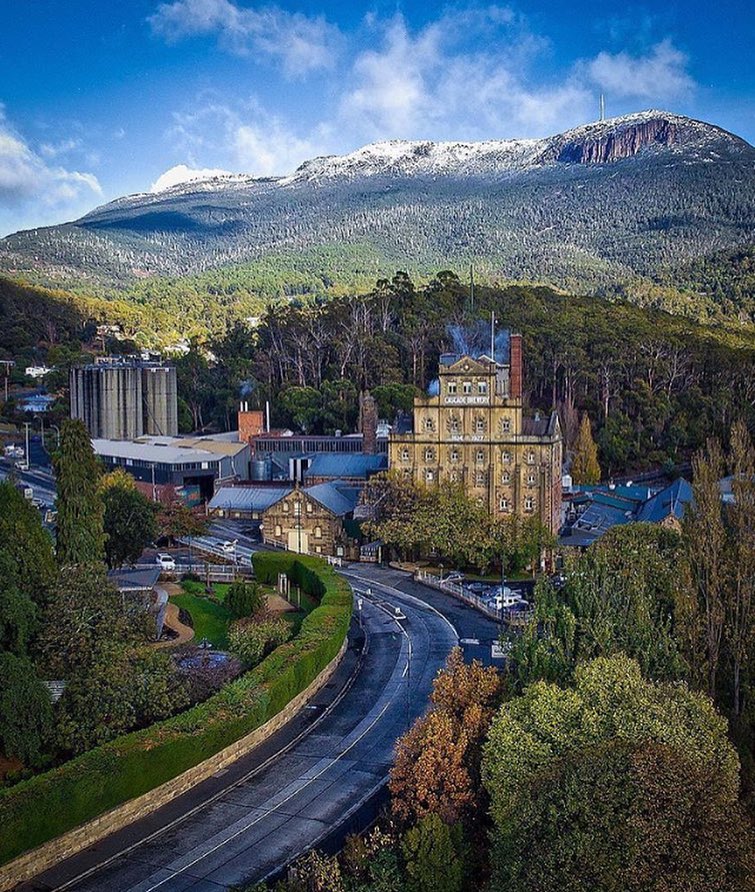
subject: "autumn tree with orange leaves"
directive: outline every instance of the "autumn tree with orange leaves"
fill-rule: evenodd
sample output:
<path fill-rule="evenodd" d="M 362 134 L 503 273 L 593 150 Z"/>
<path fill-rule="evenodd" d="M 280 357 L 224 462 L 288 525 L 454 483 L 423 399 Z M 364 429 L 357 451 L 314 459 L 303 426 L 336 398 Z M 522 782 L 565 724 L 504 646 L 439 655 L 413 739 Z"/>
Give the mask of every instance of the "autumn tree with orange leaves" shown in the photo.
<path fill-rule="evenodd" d="M 501 681 L 495 668 L 484 668 L 478 661 L 468 664 L 464 663 L 461 650 L 457 648 L 452 651 L 444 669 L 439 672 L 434 682 L 431 698 L 432 708 L 399 741 L 389 784 L 394 816 L 406 824 L 413 824 L 430 814 L 435 814 L 448 824 L 464 821 L 481 812 L 483 792 L 480 777 L 482 745 L 501 696 Z"/>

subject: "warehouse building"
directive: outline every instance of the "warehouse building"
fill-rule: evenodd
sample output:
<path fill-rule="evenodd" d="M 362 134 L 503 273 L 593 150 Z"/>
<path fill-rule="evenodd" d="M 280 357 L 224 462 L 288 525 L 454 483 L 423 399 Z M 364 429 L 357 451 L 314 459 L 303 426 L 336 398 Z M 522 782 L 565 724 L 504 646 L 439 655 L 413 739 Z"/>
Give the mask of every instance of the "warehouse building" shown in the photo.
<path fill-rule="evenodd" d="M 130 440 L 120 440 L 96 438 L 92 441 L 94 450 L 109 471 L 118 468 L 124 469 L 137 480 L 151 485 L 153 498 L 157 498 L 161 489 L 168 486 L 178 489 L 196 490 L 200 501 L 210 500 L 219 484 L 249 479 L 249 444 L 223 438 L 199 437 L 144 437 Z"/>

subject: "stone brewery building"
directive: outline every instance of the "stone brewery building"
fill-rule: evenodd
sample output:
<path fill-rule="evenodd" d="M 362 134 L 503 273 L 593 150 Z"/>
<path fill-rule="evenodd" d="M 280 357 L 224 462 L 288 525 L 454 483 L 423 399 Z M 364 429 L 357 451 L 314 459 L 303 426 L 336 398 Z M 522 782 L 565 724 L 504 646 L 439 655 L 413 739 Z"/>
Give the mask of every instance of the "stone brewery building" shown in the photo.
<path fill-rule="evenodd" d="M 443 481 L 461 483 L 469 495 L 475 498 L 495 516 L 538 517 L 555 536 L 559 531 L 561 502 L 562 437 L 557 412 L 545 416 L 523 417 L 523 372 L 521 335 L 513 334 L 504 339 L 504 347 L 489 348 L 487 353 L 476 351 L 440 355 L 438 380 L 433 382 L 426 395 L 414 398 L 413 432 L 391 435 L 389 447 L 390 467 L 404 472 L 418 483 L 431 486 Z"/>

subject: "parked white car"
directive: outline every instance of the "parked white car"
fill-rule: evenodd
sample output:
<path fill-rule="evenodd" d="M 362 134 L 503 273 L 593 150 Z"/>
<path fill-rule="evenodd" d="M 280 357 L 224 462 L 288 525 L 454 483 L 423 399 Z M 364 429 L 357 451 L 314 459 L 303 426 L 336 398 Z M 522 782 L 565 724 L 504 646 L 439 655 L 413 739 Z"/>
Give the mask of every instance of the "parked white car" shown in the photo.
<path fill-rule="evenodd" d="M 176 565 L 175 560 L 171 554 L 159 553 L 156 557 L 156 562 L 162 570 L 173 571 L 176 569 Z"/>
<path fill-rule="evenodd" d="M 222 543 L 220 547 L 223 552 L 227 554 L 231 554 L 235 553 L 236 549 L 237 539 L 232 541 L 226 541 Z"/>

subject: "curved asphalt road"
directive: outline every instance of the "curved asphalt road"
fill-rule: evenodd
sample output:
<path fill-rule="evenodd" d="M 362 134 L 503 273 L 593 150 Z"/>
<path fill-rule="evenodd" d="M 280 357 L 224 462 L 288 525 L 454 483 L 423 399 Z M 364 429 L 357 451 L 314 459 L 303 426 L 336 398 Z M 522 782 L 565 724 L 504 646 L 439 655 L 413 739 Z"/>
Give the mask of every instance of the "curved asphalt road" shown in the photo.
<path fill-rule="evenodd" d="M 287 725 L 250 754 L 161 809 L 47 871 L 21 887 L 25 890 L 78 890 L 82 892 L 183 892 L 213 892 L 264 878 L 307 849 L 317 845 L 348 823 L 350 816 L 384 787 L 396 740 L 417 716 L 425 711 L 433 678 L 460 636 L 467 656 L 490 659 L 490 644 L 498 632 L 492 621 L 445 595 L 413 583 L 404 573 L 363 565 L 343 570 L 358 594 L 369 587 L 372 594 L 364 596 L 362 614 L 365 636 L 353 622 L 348 652 L 330 683 Z M 406 619 L 393 617 L 398 606 Z"/>

